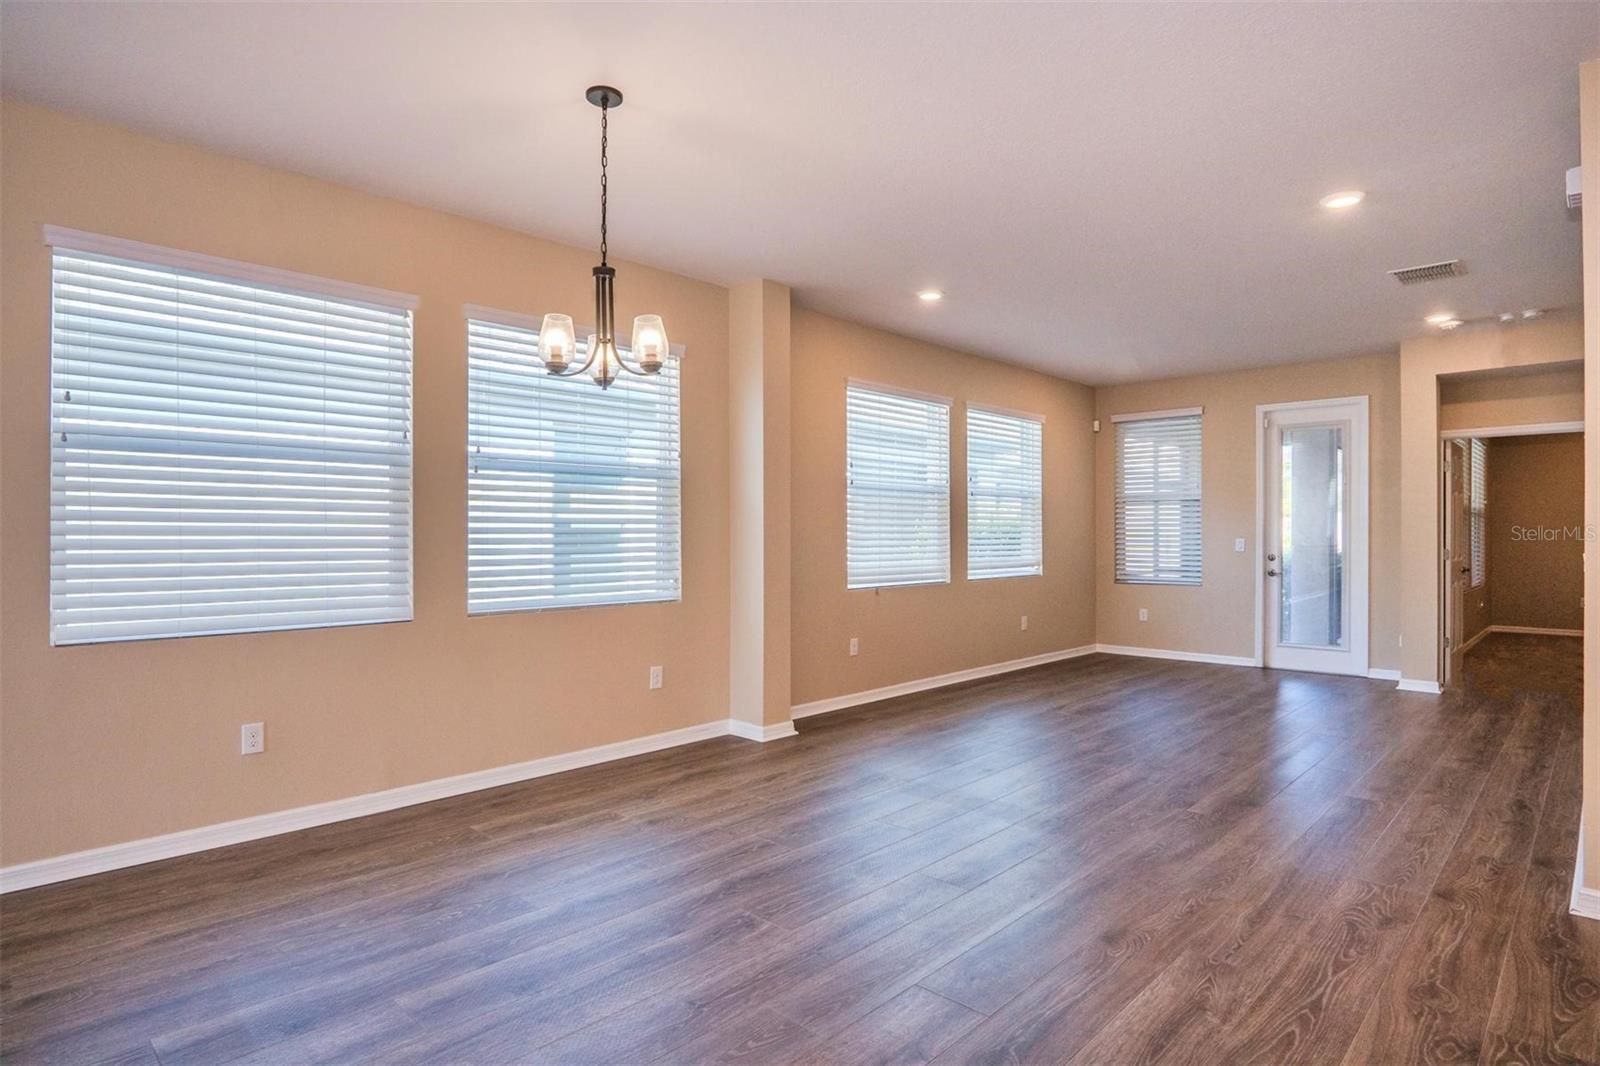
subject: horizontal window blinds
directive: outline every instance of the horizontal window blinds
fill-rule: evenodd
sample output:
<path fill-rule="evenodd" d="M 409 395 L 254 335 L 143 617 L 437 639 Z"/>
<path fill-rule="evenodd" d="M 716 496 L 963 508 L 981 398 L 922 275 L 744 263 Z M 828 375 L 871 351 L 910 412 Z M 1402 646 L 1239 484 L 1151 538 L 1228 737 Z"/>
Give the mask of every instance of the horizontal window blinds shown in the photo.
<path fill-rule="evenodd" d="M 1470 581 L 1472 588 L 1481 587 L 1486 579 L 1486 461 L 1487 449 L 1484 439 L 1473 438 L 1470 442 Z"/>
<path fill-rule="evenodd" d="M 274 286 L 237 277 L 58 246 L 53 251 L 50 594 L 52 643 L 61 644 L 403 620 L 411 617 L 411 311 L 407 308 Z"/>
<path fill-rule="evenodd" d="M 967 408 L 968 539 L 968 578 L 978 579 L 1041 574 L 1042 568 L 1042 424 L 1038 419 Z"/>
<path fill-rule="evenodd" d="M 1201 584 L 1202 556 L 1201 504 L 1201 418 L 1200 414 L 1116 422 L 1115 547 L 1115 576 L 1118 583 Z"/>
<path fill-rule="evenodd" d="M 471 613 L 675 600 L 680 597 L 680 455 L 679 366 L 674 356 L 652 377 L 624 375 L 603 391 L 589 377 L 553 378 L 537 363 L 537 330 L 471 318 L 469 324 L 468 608 Z"/>
<path fill-rule="evenodd" d="M 850 588 L 873 587 L 949 581 L 949 405 L 850 384 L 847 388 L 847 583 Z"/>

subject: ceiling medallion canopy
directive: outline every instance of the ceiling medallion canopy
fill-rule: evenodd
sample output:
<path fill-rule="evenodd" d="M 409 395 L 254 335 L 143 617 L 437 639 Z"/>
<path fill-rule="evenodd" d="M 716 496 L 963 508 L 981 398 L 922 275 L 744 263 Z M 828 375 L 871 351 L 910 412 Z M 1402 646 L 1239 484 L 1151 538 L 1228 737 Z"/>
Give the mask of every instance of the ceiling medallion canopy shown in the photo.
<path fill-rule="evenodd" d="M 615 271 L 607 262 L 608 160 L 608 120 L 610 110 L 622 105 L 622 92 L 610 86 L 598 85 L 588 88 L 585 99 L 601 109 L 600 198 L 600 263 L 593 270 L 595 289 L 595 332 L 588 335 L 580 362 L 573 319 L 567 314 L 545 314 L 539 337 L 539 355 L 549 375 L 574 376 L 588 372 L 601 388 L 607 388 L 624 371 L 640 375 L 658 374 L 668 356 L 669 346 L 662 317 L 653 313 L 635 317 L 628 354 L 618 347 L 615 332 L 614 283 Z"/>

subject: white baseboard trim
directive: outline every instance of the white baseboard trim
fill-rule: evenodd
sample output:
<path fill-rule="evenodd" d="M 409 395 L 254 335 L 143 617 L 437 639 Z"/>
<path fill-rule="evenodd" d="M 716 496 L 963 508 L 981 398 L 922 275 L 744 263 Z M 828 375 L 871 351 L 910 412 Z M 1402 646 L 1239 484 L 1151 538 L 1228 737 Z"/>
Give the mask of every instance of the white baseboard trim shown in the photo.
<path fill-rule="evenodd" d="M 1593 920 L 1600 920 L 1600 890 L 1583 887 L 1581 880 L 1581 862 L 1576 871 L 1570 906 L 1570 911 L 1573 915 Z"/>
<path fill-rule="evenodd" d="M 756 728 L 721 719 L 675 730 L 528 761 L 131 841 L 0 868 L 0 894 L 26 889 L 383 812 L 728 735 L 768 740 L 795 734 L 792 722 L 766 727 L 763 735 L 751 736 L 741 730 Z"/>
<path fill-rule="evenodd" d="M 1402 691 L 1438 695 L 1442 693 L 1442 689 L 1438 681 L 1413 679 L 1401 677 L 1398 681 L 1396 687 Z"/>
<path fill-rule="evenodd" d="M 1537 635 L 1571 637 L 1580 637 L 1584 634 L 1582 629 L 1568 629 L 1533 627 L 1499 625 L 1490 625 L 1486 632 L 1514 634 Z"/>
<path fill-rule="evenodd" d="M 1585 888 L 1583 881 L 1584 867 L 1584 821 L 1581 815 L 1575 865 L 1569 909 L 1573 915 L 1590 919 L 1600 920 L 1600 889 Z"/>
<path fill-rule="evenodd" d="M 760 742 L 767 742 L 798 735 L 792 720 L 768 725 L 760 726 L 737 719 L 730 719 L 727 724 L 729 734 L 745 739 Z"/>
<path fill-rule="evenodd" d="M 1366 676 L 1370 679 L 1376 680 L 1393 681 L 1398 682 L 1402 676 L 1399 670 L 1376 668 L 1369 669 Z"/>
<path fill-rule="evenodd" d="M 1095 644 L 1078 647 L 973 668 L 794 705 L 791 709 L 791 719 L 798 719 L 905 695 L 979 679 L 1091 654 L 1100 649 Z"/>
<path fill-rule="evenodd" d="M 1171 650 L 1146 647 L 1098 644 L 1094 650 L 1108 654 L 1193 662 L 1210 664 L 1255 667 L 1259 665 L 1252 656 L 1234 656 Z"/>

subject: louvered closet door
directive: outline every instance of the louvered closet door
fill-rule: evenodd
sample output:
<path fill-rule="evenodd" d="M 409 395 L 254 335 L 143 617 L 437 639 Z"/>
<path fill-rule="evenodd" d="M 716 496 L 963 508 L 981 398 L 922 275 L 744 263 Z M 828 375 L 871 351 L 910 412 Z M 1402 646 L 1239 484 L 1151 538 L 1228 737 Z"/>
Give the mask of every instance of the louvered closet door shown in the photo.
<path fill-rule="evenodd" d="M 1487 447 L 1484 439 L 1472 438 L 1470 442 L 1470 530 L 1471 534 L 1470 551 L 1470 587 L 1480 588 L 1486 580 L 1486 479 Z"/>
<path fill-rule="evenodd" d="M 470 613 L 668 601 L 680 599 L 680 491 L 679 362 L 675 353 L 653 377 L 625 375 L 604 391 L 586 376 L 554 378 L 536 362 L 538 331 L 514 325 L 475 319 L 469 321 L 468 600 Z"/>
<path fill-rule="evenodd" d="M 228 275 L 59 246 L 53 252 L 50 587 L 52 642 L 60 644 L 405 620 L 411 617 L 411 309 L 279 287 Z"/>

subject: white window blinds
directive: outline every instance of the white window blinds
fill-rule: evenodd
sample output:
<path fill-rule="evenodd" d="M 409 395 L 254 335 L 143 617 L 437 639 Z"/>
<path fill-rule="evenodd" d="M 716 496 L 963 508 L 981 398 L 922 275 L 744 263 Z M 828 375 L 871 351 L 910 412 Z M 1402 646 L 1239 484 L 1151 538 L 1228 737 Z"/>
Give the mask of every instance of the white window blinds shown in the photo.
<path fill-rule="evenodd" d="M 850 589 L 949 581 L 949 404 L 849 384 L 847 388 L 847 582 Z"/>
<path fill-rule="evenodd" d="M 392 304 L 338 295 L 355 288 L 328 281 L 324 292 L 258 280 L 287 275 L 211 259 L 130 245 L 140 258 L 107 253 L 111 240 L 91 237 L 80 244 L 49 234 L 53 249 L 50 590 L 52 643 L 63 644 L 405 620 L 411 618 L 411 309 L 404 296 Z"/>
<path fill-rule="evenodd" d="M 1477 588 L 1483 585 L 1486 575 L 1486 444 L 1483 439 L 1473 438 L 1470 442 L 1470 587 Z"/>
<path fill-rule="evenodd" d="M 1037 419 L 968 407 L 967 416 L 968 538 L 968 578 L 976 579 L 1031 575 L 1042 573 L 1042 423 Z"/>
<path fill-rule="evenodd" d="M 537 363 L 538 330 L 474 318 L 468 321 L 469 362 L 468 603 L 469 613 L 677 600 L 680 596 L 680 505 L 679 370 L 677 357 L 669 358 L 657 376 L 624 375 L 604 391 L 588 377 L 554 378 Z"/>
<path fill-rule="evenodd" d="M 1115 578 L 1117 582 L 1198 585 L 1201 581 L 1202 555 L 1201 503 L 1201 415 L 1195 412 L 1172 416 L 1123 420 L 1116 423 L 1115 542 Z"/>

